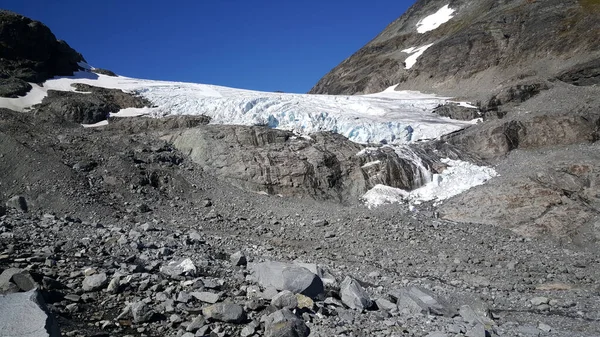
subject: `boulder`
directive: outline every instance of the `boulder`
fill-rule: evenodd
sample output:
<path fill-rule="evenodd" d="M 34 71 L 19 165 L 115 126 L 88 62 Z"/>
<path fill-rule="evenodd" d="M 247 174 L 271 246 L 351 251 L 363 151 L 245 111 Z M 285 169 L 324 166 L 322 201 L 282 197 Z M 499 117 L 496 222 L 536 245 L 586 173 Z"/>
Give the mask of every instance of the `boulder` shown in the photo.
<path fill-rule="evenodd" d="M 101 289 L 108 284 L 108 279 L 106 273 L 98 273 L 100 274 L 95 274 L 87 276 L 83 281 L 82 283 L 82 287 L 83 291 L 89 292 L 96 291 Z"/>
<path fill-rule="evenodd" d="M 6 207 L 18 210 L 22 212 L 28 212 L 28 205 L 26 200 L 25 197 L 21 196 L 13 196 L 13 197 L 9 199 L 6 203 Z"/>
<path fill-rule="evenodd" d="M 174 278 L 178 277 L 182 275 L 189 275 L 193 276 L 197 272 L 196 267 L 189 257 L 184 259 L 179 261 L 171 261 L 168 265 L 160 267 L 160 272 L 164 274 L 168 275 Z"/>
<path fill-rule="evenodd" d="M 322 280 L 316 275 L 307 269 L 297 265 L 280 262 L 268 261 L 266 262 L 251 264 L 250 269 L 259 284 L 265 288 L 272 287 L 280 291 L 287 290 L 293 293 L 300 293 L 309 297 L 314 298 L 324 293 L 324 288 Z"/>
<path fill-rule="evenodd" d="M 13 276 L 17 274 L 22 272 L 24 270 L 17 268 L 10 268 L 3 270 L 3 271 L 0 275 L 0 293 L 12 292 L 10 291 L 13 290 L 18 290 L 17 286 L 13 283 L 11 281 Z"/>
<path fill-rule="evenodd" d="M 60 337 L 60 333 L 58 324 L 53 315 L 49 312 L 39 291 L 35 290 L 22 293 L 16 293 L 5 295 L 0 295 L 0 335 L 5 336 L 24 336 L 41 337 L 45 336 L 54 337 Z"/>
<path fill-rule="evenodd" d="M 295 315 L 288 309 L 281 309 L 267 316 L 265 320 L 265 337 L 306 337 L 310 335 L 310 330 L 306 325 L 304 321 Z"/>
<path fill-rule="evenodd" d="M 245 320 L 246 316 L 243 307 L 237 304 L 225 302 L 221 302 L 207 307 L 202 309 L 203 316 L 207 318 L 212 320 L 225 322 L 232 323 L 241 323 Z"/>
<path fill-rule="evenodd" d="M 456 315 L 456 310 L 440 299 L 436 295 L 429 291 L 412 285 L 411 287 L 394 290 L 390 292 L 390 296 L 396 298 L 398 308 L 401 313 L 408 314 L 430 314 L 449 317 L 452 317 Z"/>
<path fill-rule="evenodd" d="M 130 305 L 131 314 L 133 318 L 133 322 L 138 323 L 144 323 L 150 321 L 154 315 L 154 311 L 148 305 L 148 304 L 142 301 L 138 301 Z"/>
<path fill-rule="evenodd" d="M 298 300 L 295 294 L 288 290 L 284 290 L 271 299 L 271 305 L 279 309 L 285 308 L 292 310 L 298 306 Z"/>
<path fill-rule="evenodd" d="M 355 280 L 348 276 L 347 276 L 342 283 L 340 287 L 340 291 L 342 302 L 350 308 L 360 310 L 364 310 L 370 308 L 373 304 L 373 303 L 369 296 L 359 283 Z"/>

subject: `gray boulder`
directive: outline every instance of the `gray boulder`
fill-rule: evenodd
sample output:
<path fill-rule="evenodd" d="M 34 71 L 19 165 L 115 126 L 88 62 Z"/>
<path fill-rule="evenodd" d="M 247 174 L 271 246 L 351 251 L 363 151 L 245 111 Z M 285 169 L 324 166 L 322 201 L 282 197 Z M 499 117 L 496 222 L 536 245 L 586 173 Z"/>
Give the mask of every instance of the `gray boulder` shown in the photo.
<path fill-rule="evenodd" d="M 106 273 L 98 273 L 100 274 L 95 274 L 88 276 L 83 280 L 82 285 L 82 289 L 87 292 L 96 291 L 102 289 L 106 284 L 107 286 L 108 281 Z"/>
<path fill-rule="evenodd" d="M 132 317 L 133 317 L 133 322 L 138 323 L 142 323 L 147 322 L 151 320 L 155 312 L 143 301 L 139 301 L 132 304 L 130 308 Z"/>
<path fill-rule="evenodd" d="M 296 316 L 289 309 L 282 309 L 267 316 L 265 320 L 265 337 L 306 337 L 310 335 L 310 330 L 306 325 L 304 321 Z"/>
<path fill-rule="evenodd" d="M 298 300 L 295 294 L 290 291 L 286 290 L 284 290 L 276 295 L 271 301 L 271 305 L 279 309 L 284 308 L 292 310 L 298 306 Z"/>
<path fill-rule="evenodd" d="M 259 284 L 265 288 L 272 287 L 280 291 L 287 290 L 293 293 L 300 293 L 309 297 L 314 298 L 320 295 L 324 292 L 324 288 L 322 280 L 316 275 L 307 269 L 297 265 L 279 262 L 268 261 L 249 265 L 250 269 Z"/>
<path fill-rule="evenodd" d="M 246 316 L 242 306 L 232 303 L 225 302 L 221 302 L 207 307 L 202 309 L 204 317 L 217 321 L 232 323 L 241 323 L 245 320 Z"/>
<path fill-rule="evenodd" d="M 5 336 L 19 336 L 42 337 L 48 336 L 53 337 L 57 337 L 61 335 L 59 329 L 58 323 L 46 307 L 41 294 L 36 290 L 22 293 L 15 293 L 7 295 L 0 295 L 0 335 Z"/>
<path fill-rule="evenodd" d="M 350 308 L 355 309 L 362 310 L 370 308 L 373 304 L 373 303 L 369 296 L 360 284 L 355 280 L 348 276 L 347 276 L 342 283 L 340 287 L 340 291 L 342 302 Z"/>
<path fill-rule="evenodd" d="M 22 272 L 22 270 L 18 268 L 8 268 L 3 271 L 0 275 L 0 293 L 2 293 L 13 292 L 18 291 L 18 287 L 13 283 L 11 281 L 13 276 L 21 272 Z"/>
<path fill-rule="evenodd" d="M 25 197 L 17 195 L 18 196 L 14 196 L 7 201 L 6 203 L 6 207 L 19 210 L 19 211 L 24 212 L 28 212 L 28 205 L 26 200 Z"/>
<path fill-rule="evenodd" d="M 457 314 L 456 310 L 440 299 L 436 295 L 429 291 L 415 286 L 391 291 L 389 296 L 396 298 L 399 311 L 405 314 L 430 314 L 449 317 L 453 317 Z"/>

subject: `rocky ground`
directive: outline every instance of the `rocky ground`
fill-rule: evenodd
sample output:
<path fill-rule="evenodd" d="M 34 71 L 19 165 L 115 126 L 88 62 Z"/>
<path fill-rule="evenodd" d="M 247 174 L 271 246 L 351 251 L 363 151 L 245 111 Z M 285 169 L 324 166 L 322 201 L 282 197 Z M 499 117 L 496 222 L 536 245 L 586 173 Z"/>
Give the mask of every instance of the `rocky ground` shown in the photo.
<path fill-rule="evenodd" d="M 548 237 L 528 239 L 500 227 L 438 220 L 436 209 L 427 204 L 411 212 L 405 205 L 390 205 L 370 210 L 359 204 L 270 195 L 242 191 L 213 176 L 159 137 L 206 122 L 187 118 L 148 123 L 143 120 L 118 121 L 103 129 L 84 129 L 68 123 L 34 117 L 41 114 L 4 112 L 2 120 L 2 173 L 2 198 L 8 203 L 0 218 L 0 286 L 6 294 L 38 288 L 64 336 L 94 335 L 305 336 L 310 330 L 311 336 L 593 336 L 600 335 L 598 274 L 600 265 L 597 249 L 586 249 Z"/>

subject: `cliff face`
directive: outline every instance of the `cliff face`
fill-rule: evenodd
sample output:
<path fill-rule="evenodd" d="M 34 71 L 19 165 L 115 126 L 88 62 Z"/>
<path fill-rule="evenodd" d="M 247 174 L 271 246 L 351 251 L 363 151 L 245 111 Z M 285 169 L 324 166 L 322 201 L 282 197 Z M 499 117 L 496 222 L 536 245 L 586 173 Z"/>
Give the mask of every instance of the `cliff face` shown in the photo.
<path fill-rule="evenodd" d="M 577 81 L 582 77 L 598 80 L 599 66 L 591 64 L 600 54 L 600 0 L 478 0 L 474 1 L 452 0 L 419 0 L 403 15 L 370 42 L 327 74 L 311 89 L 310 93 L 321 94 L 356 94 L 376 92 L 399 83 L 399 89 L 408 88 L 478 99 L 501 86 L 526 80 L 540 81 L 557 78 Z M 436 28 L 425 32 L 424 24 L 437 12 L 439 17 L 451 12 L 451 18 Z M 416 49 L 430 45 L 411 67 L 410 48 Z"/>
<path fill-rule="evenodd" d="M 8 11 L 0 10 L 0 97 L 15 97 L 24 95 L 32 88 L 27 82 L 40 83 L 55 76 L 69 76 L 79 69 L 78 62 L 84 61 L 83 57 L 65 42 L 56 38 L 49 28 L 42 23 Z"/>

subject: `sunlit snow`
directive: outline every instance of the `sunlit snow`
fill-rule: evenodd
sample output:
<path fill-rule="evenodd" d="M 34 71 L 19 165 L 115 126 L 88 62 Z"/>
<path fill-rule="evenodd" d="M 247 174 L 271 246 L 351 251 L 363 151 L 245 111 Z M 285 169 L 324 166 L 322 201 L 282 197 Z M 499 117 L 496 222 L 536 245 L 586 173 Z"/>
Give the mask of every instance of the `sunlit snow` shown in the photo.
<path fill-rule="evenodd" d="M 424 33 L 433 30 L 437 28 L 448 21 L 453 17 L 452 15 L 456 10 L 449 8 L 449 5 L 446 5 L 440 9 L 435 13 L 424 18 L 417 23 L 417 31 L 420 33 Z"/>
<path fill-rule="evenodd" d="M 406 49 L 405 49 L 401 51 L 410 54 L 406 59 L 405 62 L 405 69 L 409 69 L 413 67 L 417 60 L 427 49 L 433 45 L 433 43 L 420 47 L 413 47 Z"/>
<path fill-rule="evenodd" d="M 381 93 L 361 96 L 342 96 L 291 94 L 253 91 L 201 84 L 145 80 L 123 77 L 113 77 L 81 71 L 70 77 L 57 78 L 46 81 L 42 87 L 37 86 L 27 96 L 15 99 L 0 99 L 1 104 L 9 105 L 13 109 L 22 110 L 42 101 L 48 89 L 68 91 L 73 91 L 72 83 L 81 83 L 108 88 L 115 88 L 137 93 L 152 101 L 157 107 L 140 110 L 138 114 L 147 114 L 153 117 L 162 117 L 168 115 L 206 115 L 212 118 L 211 124 L 265 125 L 270 127 L 295 131 L 300 134 L 308 134 L 320 131 L 332 131 L 343 135 L 358 143 L 379 143 L 400 144 L 425 139 L 433 139 L 475 123 L 453 120 L 430 113 L 436 106 L 446 103 L 449 98 L 412 91 L 394 91 L 393 87 Z M 135 113 L 134 109 L 128 109 L 127 114 Z M 124 113 L 114 112 L 118 115 Z"/>

